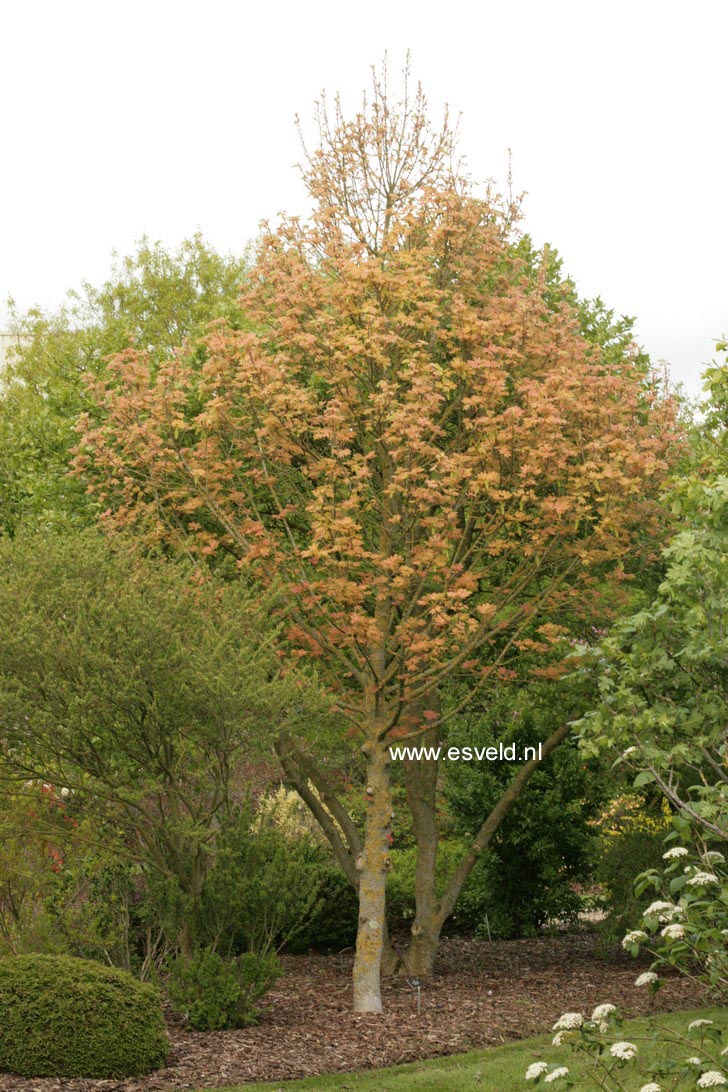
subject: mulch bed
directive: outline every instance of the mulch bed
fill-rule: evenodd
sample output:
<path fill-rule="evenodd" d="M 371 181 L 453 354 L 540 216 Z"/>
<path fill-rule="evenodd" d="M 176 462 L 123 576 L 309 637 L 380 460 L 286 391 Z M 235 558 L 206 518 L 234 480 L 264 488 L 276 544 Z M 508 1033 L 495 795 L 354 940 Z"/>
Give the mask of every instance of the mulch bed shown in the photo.
<path fill-rule="evenodd" d="M 520 941 L 491 943 L 454 937 L 443 941 L 435 976 L 421 987 L 421 1014 L 417 1015 L 417 992 L 402 979 L 387 979 L 383 987 L 385 1015 L 354 1016 L 350 1011 L 352 956 L 288 956 L 283 959 L 285 973 L 270 996 L 271 1008 L 258 1026 L 236 1031 L 201 1033 L 170 1024 L 172 1048 L 169 1067 L 141 1080 L 113 1081 L 26 1079 L 0 1074 L 0 1092 L 49 1092 L 60 1087 L 71 1092 L 130 1092 L 207 1088 L 251 1081 L 274 1081 L 325 1073 L 383 1067 L 503 1043 L 547 1032 L 563 1011 L 586 1011 L 605 1000 L 617 1004 L 630 1015 L 700 1006 L 706 1001 L 698 987 L 681 977 L 670 978 L 651 1003 L 648 990 L 634 988 L 638 965 L 620 952 L 600 955 L 594 934 L 585 933 Z"/>

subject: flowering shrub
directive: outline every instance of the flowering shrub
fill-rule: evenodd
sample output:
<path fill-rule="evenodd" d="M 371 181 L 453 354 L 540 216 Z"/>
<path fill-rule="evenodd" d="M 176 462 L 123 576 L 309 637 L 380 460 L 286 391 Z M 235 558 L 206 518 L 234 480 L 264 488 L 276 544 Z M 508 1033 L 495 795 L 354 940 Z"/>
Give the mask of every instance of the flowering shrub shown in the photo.
<path fill-rule="evenodd" d="M 621 1037 L 622 1018 L 615 1004 L 605 1003 L 597 1006 L 588 1018 L 577 1012 L 564 1013 L 554 1025 L 555 1036 L 553 1042 L 554 1046 L 567 1046 L 576 1053 L 586 1054 L 591 1060 L 590 1083 L 606 1092 L 615 1092 L 639 1088 L 639 1092 L 672 1092 L 677 1089 L 701 1089 L 728 1086 L 728 1045 L 724 1044 L 725 1034 L 709 1019 L 698 1019 L 691 1022 L 683 1034 L 651 1021 L 649 1034 L 637 1040 L 670 1044 L 675 1049 L 671 1053 L 684 1056 L 653 1060 L 644 1069 L 641 1064 L 641 1046 Z M 540 1061 L 531 1064 L 525 1074 L 525 1080 L 534 1084 L 557 1084 L 561 1088 L 575 1087 L 569 1067 Z M 583 1076 L 578 1087 L 583 1087 Z"/>
<path fill-rule="evenodd" d="M 639 895 L 652 889 L 657 897 L 643 911 L 640 927 L 629 931 L 622 940 L 622 947 L 635 957 L 646 951 L 653 956 L 652 967 L 636 977 L 635 985 L 656 992 L 662 983 L 658 971 L 666 965 L 707 984 L 719 997 L 728 993 L 728 871 L 723 853 L 707 848 L 699 838 L 689 845 L 673 844 L 663 854 L 663 868 L 649 870 L 637 878 L 636 888 Z M 683 1035 L 652 1022 L 649 1040 L 680 1048 L 685 1058 L 652 1062 L 646 1071 L 642 1069 L 638 1044 L 620 1038 L 621 1020 L 616 1006 L 607 1003 L 597 1006 L 588 1019 L 578 1012 L 565 1012 L 554 1025 L 554 1045 L 588 1053 L 593 1061 L 594 1085 L 609 1092 L 637 1087 L 631 1079 L 632 1075 L 643 1081 L 639 1092 L 668 1092 L 679 1088 L 702 1089 L 728 1086 L 728 1046 L 723 1043 L 724 1033 L 709 1019 L 693 1020 Z M 528 1068 L 525 1079 L 538 1083 L 561 1083 L 562 1088 L 573 1086 L 568 1068 L 539 1061 Z M 679 816 L 673 818 L 674 832 L 668 836 L 668 843 L 690 838 L 690 825 Z M 630 1065 L 633 1073 L 623 1072 Z"/>
<path fill-rule="evenodd" d="M 297 792 L 280 785 L 277 789 L 264 796 L 258 801 L 257 812 L 251 829 L 256 833 L 262 830 L 274 828 L 279 831 L 288 842 L 294 843 L 304 839 L 308 839 L 318 844 L 325 844 L 325 839 L 321 828 Z M 314 785 L 309 781 L 308 788 L 315 796 L 319 795 Z"/>
<path fill-rule="evenodd" d="M 612 799 L 592 825 L 599 836 L 595 861 L 595 877 L 603 892 L 603 906 L 609 916 L 600 928 L 608 941 L 618 942 L 625 930 L 641 913 L 642 907 L 634 888 L 635 874 L 659 865 L 665 836 L 670 830 L 670 809 L 663 803 L 659 809 L 648 809 L 643 796 L 637 793 L 623 793 Z"/>
<path fill-rule="evenodd" d="M 660 984 L 658 972 L 663 967 L 675 967 L 683 973 L 706 983 L 714 994 L 724 998 L 728 993 L 728 870 L 724 853 L 708 849 L 701 844 L 696 850 L 682 844 L 672 845 L 663 855 L 663 868 L 649 870 L 637 878 L 637 891 L 641 893 L 652 888 L 659 897 L 644 910 L 640 928 L 627 933 L 622 942 L 623 947 L 636 957 L 643 950 L 653 955 L 652 971 L 638 977 L 637 984 L 657 989 Z M 690 833 L 686 823 L 678 817 L 674 821 L 676 830 L 669 841 Z"/>
<path fill-rule="evenodd" d="M 647 810 L 643 796 L 634 792 L 626 792 L 611 799 L 597 818 L 591 823 L 598 831 L 601 838 L 605 840 L 617 840 L 630 833 L 638 833 L 658 835 L 665 833 L 670 825 L 671 813 L 666 801 L 661 801 L 659 814 Z"/>

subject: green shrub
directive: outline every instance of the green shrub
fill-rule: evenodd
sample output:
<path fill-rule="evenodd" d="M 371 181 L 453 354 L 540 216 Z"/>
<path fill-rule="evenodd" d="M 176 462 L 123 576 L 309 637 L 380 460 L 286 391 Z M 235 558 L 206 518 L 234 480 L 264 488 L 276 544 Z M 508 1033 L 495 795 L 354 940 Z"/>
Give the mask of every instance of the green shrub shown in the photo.
<path fill-rule="evenodd" d="M 168 1046 L 159 994 L 153 986 L 137 981 L 127 972 L 85 960 L 64 956 L 29 955 L 0 959 L 0 1070 L 27 1077 L 76 1077 L 111 1079 L 139 1076 L 166 1065 Z"/>
<path fill-rule="evenodd" d="M 577 887 L 589 881 L 592 867 L 591 845 L 597 838 L 589 820 L 597 809 L 602 788 L 598 770 L 584 763 L 574 744 L 566 741 L 539 765 L 523 793 L 507 813 L 455 906 L 454 925 L 477 935 L 501 939 L 533 937 L 549 922 L 574 922 L 583 904 Z M 546 737 L 558 726 L 561 709 L 546 704 L 535 685 L 518 696 L 506 691 L 489 716 L 496 719 L 495 727 L 488 718 L 475 721 L 461 737 L 466 743 L 480 745 L 514 741 L 517 753 Z M 518 763 L 505 762 L 453 763 L 447 767 L 446 795 L 457 833 L 466 839 L 473 836 L 519 770 Z"/>
<path fill-rule="evenodd" d="M 251 825 L 252 815 L 243 808 L 237 822 L 220 837 L 215 858 L 209 869 L 199 897 L 189 914 L 195 949 L 213 948 L 227 958 L 251 951 L 264 953 L 273 948 L 277 949 L 303 929 L 316 908 L 319 896 L 317 870 L 311 867 L 311 858 L 317 859 L 323 851 L 305 838 L 297 843 L 290 843 L 281 831 L 260 826 L 255 830 Z"/>
<path fill-rule="evenodd" d="M 608 914 L 600 929 L 607 943 L 619 941 L 641 916 L 645 906 L 650 900 L 649 894 L 638 895 L 635 890 L 635 875 L 661 866 L 665 835 L 669 829 L 669 809 L 649 810 L 643 799 L 635 794 L 626 793 L 612 800 L 600 819 L 598 826 L 599 836 L 595 878 L 604 890 L 604 906 Z"/>
<path fill-rule="evenodd" d="M 358 920 L 358 895 L 338 866 L 320 857 L 310 859 L 309 867 L 316 878 L 318 901 L 307 923 L 286 945 L 286 951 L 293 953 L 304 953 L 312 949 L 324 953 L 336 953 L 355 945 Z"/>
<path fill-rule="evenodd" d="M 263 955 L 250 952 L 234 958 L 224 959 L 212 948 L 198 950 L 190 959 L 180 956 L 172 965 L 169 987 L 170 997 L 177 1010 L 186 1016 L 191 1027 L 197 1030 L 221 1030 L 244 1027 L 255 1022 L 263 1010 L 259 1002 L 280 976 L 281 968 L 274 952 Z"/>
<path fill-rule="evenodd" d="M 415 897 L 415 874 L 417 851 L 415 845 L 402 849 L 392 849 L 391 854 L 392 867 L 387 876 L 387 916 L 390 929 L 396 929 L 404 924 L 409 927 L 414 919 L 416 910 Z M 441 838 L 438 848 L 436 876 L 436 888 L 438 896 L 443 894 L 447 880 L 465 852 L 466 845 L 458 839 Z M 459 921 L 457 911 L 449 925 Z"/>

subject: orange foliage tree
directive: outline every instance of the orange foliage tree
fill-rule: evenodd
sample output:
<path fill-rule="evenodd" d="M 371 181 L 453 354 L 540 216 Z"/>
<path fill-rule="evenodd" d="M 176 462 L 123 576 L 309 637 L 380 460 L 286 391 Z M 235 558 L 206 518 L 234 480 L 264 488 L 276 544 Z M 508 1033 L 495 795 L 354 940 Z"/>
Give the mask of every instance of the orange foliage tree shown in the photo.
<path fill-rule="evenodd" d="M 437 741 L 451 709 L 441 703 L 448 679 L 469 677 L 468 700 L 503 670 L 521 647 L 549 650 L 565 631 L 553 619 L 587 606 L 624 580 L 623 560 L 638 553 L 658 527 L 655 501 L 674 436 L 674 412 L 627 353 L 615 360 L 583 337 L 568 292 L 549 285 L 547 264 L 520 259 L 512 204 L 476 191 L 453 167 L 453 129 L 429 124 L 423 93 L 408 87 L 396 103 L 375 76 L 372 97 L 350 121 L 337 104 L 319 110 L 319 143 L 302 168 L 313 209 L 306 223 L 292 217 L 264 231 L 243 297 L 249 329 L 215 325 L 203 345 L 183 345 L 164 365 L 152 367 L 143 352 L 122 352 L 94 391 L 100 413 L 85 420 L 76 462 L 114 524 L 144 528 L 152 539 L 202 555 L 229 555 L 258 578 L 283 585 L 292 618 L 287 650 L 316 657 L 366 762 L 366 822 L 361 833 L 301 740 L 278 741 L 283 767 L 317 816 L 346 874 L 359 891 L 360 912 L 354 971 L 354 1010 L 381 1011 L 381 960 L 388 955 L 384 899 L 391 840 L 390 744 L 403 739 Z M 417 911 L 405 965 L 416 974 L 430 970 L 440 930 L 475 862 L 536 765 L 528 762 L 476 836 L 440 898 L 435 893 L 437 763 L 411 761 L 405 773 L 417 844 Z M 569 732 L 566 724 L 542 748 L 545 757 Z"/>

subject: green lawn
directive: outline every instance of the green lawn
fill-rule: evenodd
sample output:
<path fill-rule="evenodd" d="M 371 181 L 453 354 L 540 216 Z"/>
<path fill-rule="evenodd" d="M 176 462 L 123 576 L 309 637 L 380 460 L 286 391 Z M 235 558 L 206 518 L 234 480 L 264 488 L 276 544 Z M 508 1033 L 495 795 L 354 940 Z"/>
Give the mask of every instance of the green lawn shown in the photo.
<path fill-rule="evenodd" d="M 523 1080 L 527 1065 L 536 1060 L 568 1065 L 572 1076 L 583 1076 L 587 1067 L 586 1060 L 564 1048 L 558 1049 L 551 1046 L 551 1035 L 426 1062 L 361 1073 L 346 1073 L 295 1081 L 235 1086 L 241 1092 L 266 1092 L 313 1089 L 324 1091 L 337 1089 L 355 1092 L 403 1092 L 426 1089 L 436 1092 L 465 1092 L 470 1089 L 498 1092 L 526 1091 L 535 1086 Z M 728 1028 L 728 1011 L 716 1008 L 660 1015 L 657 1019 L 660 1024 L 684 1031 L 690 1021 L 699 1017 L 713 1020 L 719 1027 Z M 636 1020 L 625 1023 L 621 1036 L 637 1043 L 641 1057 L 656 1057 L 649 1043 L 641 1044 L 638 1039 L 646 1033 L 647 1020 Z M 642 1082 L 629 1066 L 621 1072 L 628 1078 L 624 1082 L 629 1089 L 640 1089 Z M 597 1086 L 580 1080 L 574 1087 L 582 1092 Z M 563 1088 L 563 1081 L 548 1085 L 539 1084 L 536 1088 Z M 691 1053 L 700 1054 L 697 1043 Z"/>

